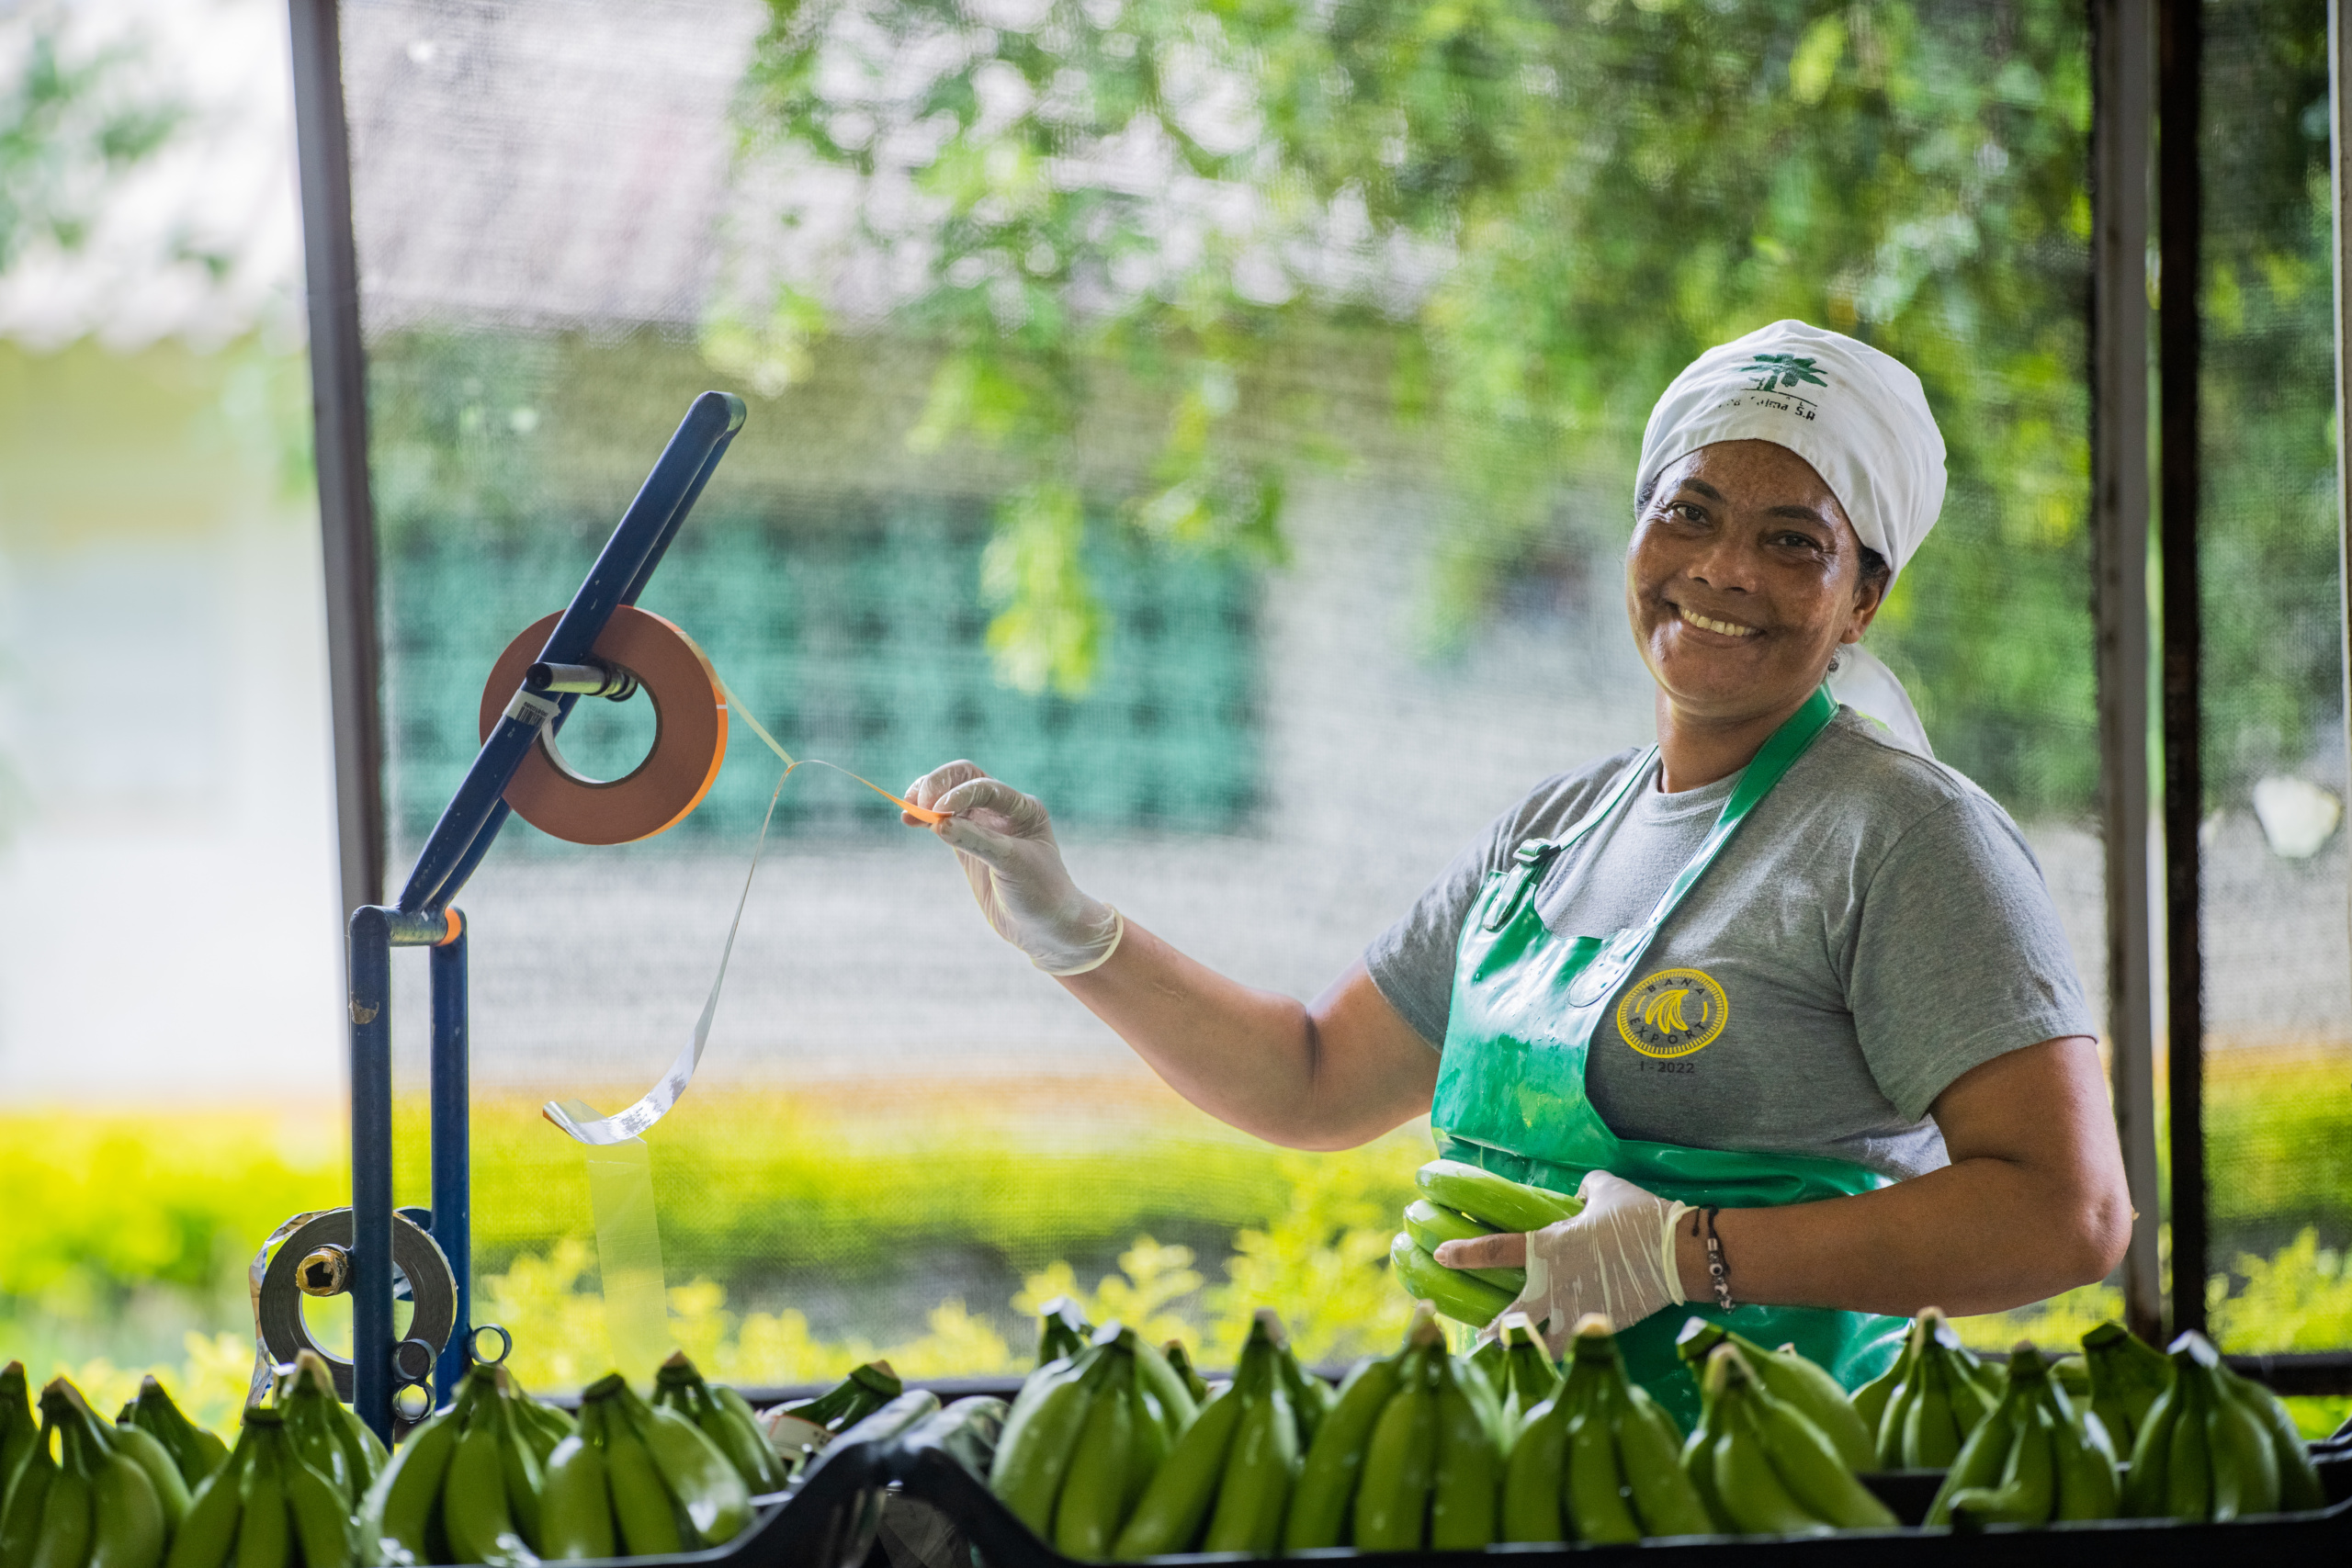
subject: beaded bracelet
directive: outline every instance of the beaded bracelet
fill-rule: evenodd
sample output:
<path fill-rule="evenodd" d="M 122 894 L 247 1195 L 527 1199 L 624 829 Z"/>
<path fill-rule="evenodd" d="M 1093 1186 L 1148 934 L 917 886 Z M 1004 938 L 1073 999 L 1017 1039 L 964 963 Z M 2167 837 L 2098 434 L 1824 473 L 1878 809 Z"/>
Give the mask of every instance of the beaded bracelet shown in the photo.
<path fill-rule="evenodd" d="M 1708 1206 L 1702 1213 L 1704 1227 L 1709 1275 L 1719 1309 L 1727 1313 L 1735 1309 L 1735 1303 L 1729 1288 L 1727 1262 L 1716 1227 L 1716 1217 L 1721 1213 L 1719 1206 Z M 1698 1235 L 1699 1224 L 1694 1221 L 1693 1235 Z"/>

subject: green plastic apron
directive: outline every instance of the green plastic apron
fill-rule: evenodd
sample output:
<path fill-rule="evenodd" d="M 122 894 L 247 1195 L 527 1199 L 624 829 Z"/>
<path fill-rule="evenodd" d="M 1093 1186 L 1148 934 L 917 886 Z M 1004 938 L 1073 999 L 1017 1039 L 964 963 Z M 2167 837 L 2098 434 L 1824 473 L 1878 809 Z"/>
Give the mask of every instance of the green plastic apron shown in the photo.
<path fill-rule="evenodd" d="M 1643 751 L 1592 810 L 1559 838 L 1519 845 L 1510 868 L 1489 874 L 1460 940 L 1442 1064 L 1430 1113 L 1438 1152 L 1517 1180 L 1571 1193 L 1589 1170 L 1606 1170 L 1657 1194 L 1696 1206 L 1765 1207 L 1859 1194 L 1884 1185 L 1884 1179 L 1859 1164 L 1826 1157 L 1718 1150 L 1619 1138 L 1587 1098 L 1586 1079 L 1595 1032 L 1668 919 L 1746 818 L 1835 716 L 1837 705 L 1823 687 L 1774 733 L 1751 761 L 1706 839 L 1666 890 L 1645 922 L 1606 937 L 1555 935 L 1536 914 L 1535 890 L 1553 858 L 1588 836 L 1623 805 L 1658 755 L 1655 745 Z M 1828 1309 L 1739 1305 L 1729 1313 L 1694 1301 L 1687 1309 L 1669 1307 L 1618 1334 L 1632 1375 L 1689 1426 L 1698 1411 L 1697 1389 L 1675 1355 L 1675 1339 L 1690 1314 L 1705 1317 L 1770 1347 L 1791 1342 L 1851 1389 L 1885 1370 L 1899 1348 L 1907 1320 Z M 1736 1247 L 1725 1249 L 1736 1300 L 1742 1261 Z"/>

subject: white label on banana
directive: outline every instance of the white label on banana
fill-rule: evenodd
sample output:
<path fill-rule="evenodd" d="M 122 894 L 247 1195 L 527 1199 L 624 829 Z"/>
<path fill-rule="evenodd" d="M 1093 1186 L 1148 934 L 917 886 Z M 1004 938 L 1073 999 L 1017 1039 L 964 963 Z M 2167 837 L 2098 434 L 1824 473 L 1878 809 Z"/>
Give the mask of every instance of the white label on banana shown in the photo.
<path fill-rule="evenodd" d="M 760 1421 L 775 1452 L 789 1464 L 797 1468 L 829 1444 L 834 1435 L 822 1427 L 795 1416 L 775 1413 L 763 1416 Z"/>

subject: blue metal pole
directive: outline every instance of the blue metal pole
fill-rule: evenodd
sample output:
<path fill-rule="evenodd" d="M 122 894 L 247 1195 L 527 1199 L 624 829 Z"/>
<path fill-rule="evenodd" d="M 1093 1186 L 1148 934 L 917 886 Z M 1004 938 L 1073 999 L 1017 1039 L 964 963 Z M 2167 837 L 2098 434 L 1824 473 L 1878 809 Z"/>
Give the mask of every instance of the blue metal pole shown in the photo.
<path fill-rule="evenodd" d="M 392 1260 L 392 1100 L 390 996 L 390 911 L 368 905 L 353 912 L 349 928 L 348 987 L 349 995 L 353 1243 L 350 1255 L 350 1292 L 353 1303 L 354 1409 L 387 1444 L 392 1437 L 393 1265 Z"/>
<path fill-rule="evenodd" d="M 707 392 L 696 398 L 543 648 L 541 661 L 573 664 L 586 660 L 615 608 L 643 587 L 644 576 L 684 518 L 686 503 L 700 492 L 717 457 L 744 420 L 745 404 L 731 393 Z M 484 744 L 424 848 L 399 898 L 399 908 L 413 912 L 445 904 L 453 892 L 444 890 L 496 810 L 504 789 L 536 738 L 546 713 L 525 705 L 508 710 Z"/>
<path fill-rule="evenodd" d="M 470 1251 L 469 1060 L 467 939 L 460 916 L 452 916 L 460 925 L 456 938 L 429 951 L 432 1022 L 431 1060 L 431 1177 L 433 1233 L 447 1259 L 456 1282 L 456 1311 L 451 1337 L 439 1356 L 435 1381 L 437 1405 L 450 1401 L 467 1367 L 471 1318 Z"/>

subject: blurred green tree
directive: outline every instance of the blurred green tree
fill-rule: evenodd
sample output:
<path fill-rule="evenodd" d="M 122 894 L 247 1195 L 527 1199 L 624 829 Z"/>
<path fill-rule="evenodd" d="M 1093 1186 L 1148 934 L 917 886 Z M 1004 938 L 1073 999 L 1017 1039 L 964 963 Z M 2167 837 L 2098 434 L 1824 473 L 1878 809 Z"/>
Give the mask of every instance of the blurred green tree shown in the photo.
<path fill-rule="evenodd" d="M 135 42 L 77 52 L 64 48 L 62 14 L 36 6 L 0 36 L 0 272 L 5 272 L 29 242 L 45 237 L 69 252 L 82 243 L 104 194 L 115 177 L 159 150 L 185 117 L 178 103 L 153 96 L 141 84 L 125 84 L 126 68 L 140 56 Z"/>
<path fill-rule="evenodd" d="M 1084 684 L 1100 633 L 1079 554 L 1088 425 L 1111 387 L 1155 397 L 1166 440 L 1145 478 L 1114 498 L 1134 525 L 1174 541 L 1280 558 L 1283 495 L 1299 467 L 1328 457 L 1328 431 L 1295 409 L 1301 359 L 1350 353 L 1384 373 L 1388 414 L 1430 440 L 1451 477 L 1456 512 L 1437 529 L 1426 632 L 1442 649 L 1491 612 L 1501 588 L 1566 547 L 1593 560 L 1622 539 L 1641 425 L 1657 391 L 1698 351 L 1778 318 L 1801 316 L 1876 343 L 1920 372 L 1951 446 L 1945 519 L 1883 615 L 1874 642 L 1914 683 L 1943 754 L 2017 807 L 2086 813 L 2096 785 L 2086 568 L 2086 62 L 2083 7 L 2065 0 L 1931 6 L 1777 0 L 1544 6 L 1532 0 L 774 0 L 745 99 L 753 134 L 779 135 L 867 182 L 860 235 L 915 279 L 893 320 L 942 349 L 916 445 L 961 435 L 1017 455 L 1032 479 L 1002 502 L 989 574 L 1001 668 L 1025 686 Z M 2313 253 L 2309 146 L 2278 146 L 2276 96 L 2252 92 L 2212 111 L 2228 175 L 2266 220 L 2217 250 L 2216 288 L 2324 307 L 2324 250 Z M 2322 33 L 2318 6 L 2299 0 L 2267 61 L 2307 100 Z M 2278 687 L 2268 707 L 2303 712 L 2315 670 L 2278 672 L 2217 626 L 2217 667 Z M 821 310 L 789 288 L 760 332 L 789 347 L 825 329 Z M 2327 471 L 2301 420 L 2274 466 L 2306 490 Z M 2222 355 L 2212 365 L 2233 386 L 2253 368 Z"/>

